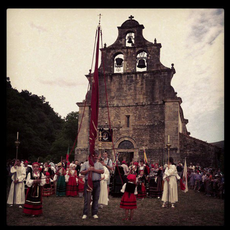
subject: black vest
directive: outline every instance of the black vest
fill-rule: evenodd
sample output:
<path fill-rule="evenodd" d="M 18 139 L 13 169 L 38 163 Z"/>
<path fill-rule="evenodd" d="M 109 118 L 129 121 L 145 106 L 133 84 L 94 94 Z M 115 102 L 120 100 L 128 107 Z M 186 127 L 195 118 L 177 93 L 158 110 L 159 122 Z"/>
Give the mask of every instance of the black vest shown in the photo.
<path fill-rule="evenodd" d="M 136 185 L 128 182 L 126 185 L 125 192 L 128 192 L 130 196 L 131 193 L 134 193 Z"/>

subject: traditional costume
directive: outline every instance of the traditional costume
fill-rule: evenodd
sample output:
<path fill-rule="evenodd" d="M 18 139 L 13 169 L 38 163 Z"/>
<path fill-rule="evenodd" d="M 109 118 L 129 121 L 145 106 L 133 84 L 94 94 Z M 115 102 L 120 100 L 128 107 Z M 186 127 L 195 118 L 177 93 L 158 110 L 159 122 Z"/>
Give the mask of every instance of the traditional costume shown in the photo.
<path fill-rule="evenodd" d="M 131 174 L 139 175 L 138 174 L 138 162 L 134 162 L 132 163 L 134 164 L 129 167 L 130 173 Z"/>
<path fill-rule="evenodd" d="M 64 196 L 66 195 L 66 191 L 65 176 L 66 171 L 65 170 L 63 166 L 62 168 L 62 164 L 61 162 L 57 164 L 59 168 L 56 173 L 54 177 L 54 181 L 57 181 L 56 190 L 56 196 Z"/>
<path fill-rule="evenodd" d="M 145 186 L 146 182 L 146 178 L 144 174 L 140 175 L 138 175 L 137 180 L 138 178 L 137 185 L 137 191 L 138 193 L 137 198 L 142 199 L 146 197 L 146 188 Z M 145 172 L 142 170 L 138 171 L 141 172 Z"/>
<path fill-rule="evenodd" d="M 42 195 L 42 196 L 46 196 L 47 197 L 53 194 L 54 194 L 53 191 L 51 184 L 52 180 L 53 181 L 50 177 L 50 173 L 47 171 L 45 174 L 45 184 L 43 188 Z"/>
<path fill-rule="evenodd" d="M 65 176 L 67 184 L 66 187 L 66 196 L 77 196 L 77 184 L 78 180 L 77 175 L 77 171 L 73 169 L 69 169 Z"/>
<path fill-rule="evenodd" d="M 81 175 L 81 173 L 79 173 L 78 184 L 78 193 L 79 197 L 83 197 L 84 187 L 85 182 L 84 175 Z"/>
<path fill-rule="evenodd" d="M 33 171 L 33 172 L 28 174 L 27 178 L 26 183 L 28 187 L 26 197 L 23 213 L 30 215 L 41 215 L 42 213 L 42 187 L 45 183 L 45 178 L 43 174 L 38 170 L 37 172 Z M 37 165 L 39 165 L 40 164 L 36 162 L 32 164 L 32 166 Z M 41 182 L 37 183 L 34 181 L 36 180 L 39 179 L 40 181 Z"/>
<path fill-rule="evenodd" d="M 149 175 L 149 197 L 156 198 L 156 197 L 160 198 L 162 195 L 162 189 L 163 191 L 162 182 L 162 171 L 160 167 L 159 169 L 157 164 L 154 165 L 156 166 L 152 168 Z"/>
<path fill-rule="evenodd" d="M 168 201 L 172 204 L 172 207 L 174 207 L 174 203 L 177 202 L 178 202 L 178 198 L 177 179 L 180 179 L 179 174 L 178 176 L 177 170 L 175 165 L 170 164 L 169 167 L 167 167 L 164 173 L 163 179 L 164 181 L 164 186 L 162 198 L 163 203 L 162 207 L 165 207 L 165 202 Z M 167 177 L 169 180 L 168 182 L 166 179 Z"/>
<path fill-rule="evenodd" d="M 124 193 L 121 199 L 120 206 L 120 208 L 127 209 L 135 209 L 137 208 L 136 197 L 135 195 L 137 194 L 136 177 L 134 174 L 130 174 L 127 176 L 128 182 L 123 185 L 121 191 L 123 193 Z"/>
<path fill-rule="evenodd" d="M 102 178 L 100 182 L 100 195 L 99 197 L 98 204 L 103 205 L 108 205 L 108 195 L 107 182 L 109 179 L 110 174 L 109 171 L 106 166 L 103 166 L 104 170 L 104 172 L 105 173 L 101 174 L 101 178 Z"/>
<path fill-rule="evenodd" d="M 10 170 L 10 172 L 12 175 L 11 180 L 12 178 L 12 181 L 9 194 L 8 197 L 7 204 L 24 204 L 25 202 L 25 193 L 24 188 L 25 190 L 24 184 L 24 180 L 26 176 L 26 171 L 25 167 L 21 166 L 12 166 Z M 14 183 L 17 179 L 18 183 Z"/>

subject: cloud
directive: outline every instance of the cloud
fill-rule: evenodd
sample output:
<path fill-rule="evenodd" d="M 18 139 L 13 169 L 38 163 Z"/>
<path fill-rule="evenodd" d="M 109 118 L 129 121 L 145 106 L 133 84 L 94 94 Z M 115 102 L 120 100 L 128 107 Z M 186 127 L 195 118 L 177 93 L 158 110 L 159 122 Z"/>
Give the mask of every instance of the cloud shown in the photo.
<path fill-rule="evenodd" d="M 172 84 L 178 94 L 183 100 L 182 107 L 184 112 L 185 118 L 190 119 L 187 127 L 191 134 L 193 136 L 202 140 L 214 141 L 224 139 L 224 133 L 223 128 L 224 118 L 223 114 L 224 108 L 224 11 L 221 9 L 206 9 L 204 10 L 193 10 L 189 12 L 184 30 L 185 36 L 183 37 L 184 41 L 180 43 L 180 56 L 174 61 L 176 70 L 177 72 L 173 79 Z"/>
<path fill-rule="evenodd" d="M 220 9 L 207 9 L 203 10 L 195 10 L 190 12 L 188 23 L 189 24 L 191 29 L 189 33 L 187 38 L 189 41 L 188 46 L 195 43 L 196 45 L 199 44 L 202 45 L 197 47 L 201 48 L 205 46 L 204 45 L 208 44 L 212 44 L 212 43 L 216 38 L 224 29 L 223 24 L 224 26 L 224 10 Z"/>

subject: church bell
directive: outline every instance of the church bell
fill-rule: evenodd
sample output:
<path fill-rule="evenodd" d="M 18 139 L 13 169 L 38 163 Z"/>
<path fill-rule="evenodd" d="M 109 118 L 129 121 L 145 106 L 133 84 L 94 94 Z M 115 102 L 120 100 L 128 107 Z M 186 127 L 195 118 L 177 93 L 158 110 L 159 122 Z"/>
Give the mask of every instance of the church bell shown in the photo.
<path fill-rule="evenodd" d="M 140 59 L 138 62 L 138 63 L 137 67 L 140 68 L 145 68 L 146 67 L 145 62 L 145 60 L 144 59 Z"/>
<path fill-rule="evenodd" d="M 127 43 L 133 43 L 132 38 L 132 36 L 129 36 L 128 39 Z"/>
<path fill-rule="evenodd" d="M 122 67 L 122 65 L 123 59 L 118 57 L 118 58 L 115 59 L 116 65 L 118 67 Z"/>

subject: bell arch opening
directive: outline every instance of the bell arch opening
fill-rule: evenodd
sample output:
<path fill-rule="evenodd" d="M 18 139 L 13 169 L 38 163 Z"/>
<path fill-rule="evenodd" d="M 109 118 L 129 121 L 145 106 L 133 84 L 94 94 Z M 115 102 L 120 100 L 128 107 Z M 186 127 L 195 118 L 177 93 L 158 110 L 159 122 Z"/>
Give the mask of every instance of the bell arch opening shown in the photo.
<path fill-rule="evenodd" d="M 135 36 L 134 32 L 131 32 L 131 31 L 127 33 L 126 36 L 126 40 L 125 38 L 126 43 L 126 47 L 133 47 L 135 43 Z"/>
<path fill-rule="evenodd" d="M 141 51 L 137 53 L 136 60 L 136 71 L 139 72 L 147 71 L 147 52 L 143 51 Z"/>
<path fill-rule="evenodd" d="M 114 73 L 123 73 L 124 69 L 124 55 L 121 53 L 117 53 L 114 57 L 113 61 L 114 63 Z"/>

